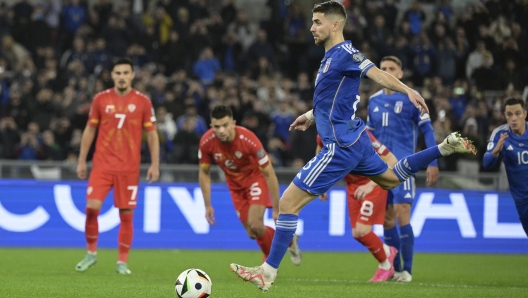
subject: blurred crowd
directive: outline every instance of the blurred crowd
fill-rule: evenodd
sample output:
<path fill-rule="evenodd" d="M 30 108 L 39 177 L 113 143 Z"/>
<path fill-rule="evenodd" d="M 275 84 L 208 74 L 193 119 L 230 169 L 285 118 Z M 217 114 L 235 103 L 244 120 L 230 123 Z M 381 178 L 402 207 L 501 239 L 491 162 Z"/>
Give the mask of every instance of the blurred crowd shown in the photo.
<path fill-rule="evenodd" d="M 77 0 L 24 0 L 12 5 L 0 4 L 0 159 L 47 160 L 65 160 L 76 163 L 82 131 L 86 123 L 91 100 L 96 93 L 111 87 L 110 69 L 113 58 L 126 56 L 134 60 L 136 77 L 133 87 L 151 97 L 156 113 L 164 163 L 196 164 L 199 138 L 210 127 L 209 111 L 217 104 L 229 105 L 233 110 L 236 123 L 252 130 L 266 147 L 275 166 L 301 166 L 315 155 L 315 127 L 306 132 L 288 132 L 289 125 L 297 116 L 311 108 L 314 77 L 324 53 L 323 49 L 314 45 L 310 32 L 311 16 L 298 1 L 268 0 L 265 6 L 271 16 L 257 22 L 248 17 L 248 12 L 238 8 L 236 0 L 225 0 L 213 11 L 208 0 L 132 0 L 121 3 L 104 0 L 85 1 Z M 451 132 L 457 130 L 474 140 L 482 155 L 492 129 L 505 122 L 501 110 L 503 99 L 512 96 L 526 99 L 528 93 L 528 0 L 501 0 L 475 1 L 458 10 L 453 9 L 449 0 L 439 0 L 426 12 L 417 1 L 402 11 L 399 1 L 343 0 L 348 16 L 344 36 L 377 65 L 384 55 L 396 55 L 402 60 L 405 73 L 403 81 L 418 90 L 427 101 L 438 143 Z M 362 100 L 358 114 L 365 119 L 369 96 L 379 90 L 379 85 L 367 79 L 361 83 Z M 457 170 L 454 160 L 441 160 L 441 170 Z M 145 162 L 150 158 L 145 144 L 142 155 Z"/>

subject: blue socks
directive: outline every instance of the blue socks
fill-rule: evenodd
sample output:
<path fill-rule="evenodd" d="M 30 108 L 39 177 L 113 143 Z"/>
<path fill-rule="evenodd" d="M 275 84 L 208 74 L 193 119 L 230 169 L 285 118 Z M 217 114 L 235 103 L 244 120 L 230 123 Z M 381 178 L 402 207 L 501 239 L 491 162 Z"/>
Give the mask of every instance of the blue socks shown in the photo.
<path fill-rule="evenodd" d="M 272 244 L 270 253 L 266 260 L 267 264 L 276 269 L 278 268 L 293 238 L 295 232 L 297 228 L 298 216 L 294 214 L 279 214 L 276 224 L 276 229 Z"/>
<path fill-rule="evenodd" d="M 412 155 L 405 157 L 397 162 L 393 170 L 400 181 L 402 182 L 406 180 L 413 175 L 422 169 L 426 168 L 433 161 L 442 156 L 438 147 L 439 146 L 436 146 L 423 150 Z"/>
<path fill-rule="evenodd" d="M 404 265 L 402 269 L 407 271 L 411 274 L 413 259 L 414 239 L 414 235 L 412 227 L 410 224 L 399 227 L 400 231 L 401 253 Z"/>
<path fill-rule="evenodd" d="M 394 265 L 395 271 L 400 272 L 401 272 L 401 268 L 400 253 L 401 250 L 400 245 L 400 237 L 397 226 L 393 227 L 393 228 L 384 230 L 384 241 L 387 245 L 395 247 L 398 251 L 398 252 L 394 260 Z"/>

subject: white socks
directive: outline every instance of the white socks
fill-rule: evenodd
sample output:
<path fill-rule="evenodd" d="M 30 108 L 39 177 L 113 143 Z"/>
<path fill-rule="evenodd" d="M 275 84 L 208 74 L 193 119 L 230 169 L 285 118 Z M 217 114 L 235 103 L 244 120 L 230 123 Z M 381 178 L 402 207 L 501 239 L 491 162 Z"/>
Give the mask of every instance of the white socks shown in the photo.
<path fill-rule="evenodd" d="M 267 263 L 265 261 L 261 267 L 265 270 L 264 271 L 267 275 L 271 277 L 275 277 L 277 274 L 277 269 L 272 267 Z"/>
<path fill-rule="evenodd" d="M 389 263 L 388 258 L 390 254 L 390 249 L 388 245 L 384 244 L 383 243 L 383 248 L 386 254 L 387 258 L 384 262 L 379 263 L 379 268 L 383 269 L 384 270 L 390 270 L 391 266 L 390 261 Z"/>

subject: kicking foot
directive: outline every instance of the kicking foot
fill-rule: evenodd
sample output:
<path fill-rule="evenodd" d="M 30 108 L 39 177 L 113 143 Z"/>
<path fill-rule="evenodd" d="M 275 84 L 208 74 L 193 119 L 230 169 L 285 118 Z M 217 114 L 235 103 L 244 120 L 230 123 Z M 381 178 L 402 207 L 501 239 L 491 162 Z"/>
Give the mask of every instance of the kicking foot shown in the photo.
<path fill-rule="evenodd" d="M 131 274 L 131 272 L 128 268 L 126 263 L 120 262 L 118 262 L 116 266 L 116 269 L 117 273 L 122 274 Z"/>
<path fill-rule="evenodd" d="M 302 254 L 300 249 L 299 248 L 298 244 L 299 236 L 296 234 L 295 233 L 291 243 L 291 244 L 288 248 L 290 254 L 290 258 L 293 264 L 297 266 L 299 266 L 301 264 L 302 258 Z"/>
<path fill-rule="evenodd" d="M 231 271 L 235 272 L 237 276 L 241 278 L 245 281 L 249 281 L 255 285 L 259 289 L 263 291 L 268 291 L 274 283 L 275 276 L 269 276 L 265 273 L 263 268 L 261 266 L 253 267 L 246 267 L 236 264 L 230 264 Z"/>
<path fill-rule="evenodd" d="M 396 272 L 394 275 L 393 279 L 394 279 L 399 282 L 411 282 L 412 280 L 412 276 L 408 271 L 404 270 L 403 272 L 397 272 L 399 273 L 397 277 L 396 276 Z"/>
<path fill-rule="evenodd" d="M 447 156 L 454 153 L 458 153 L 471 154 L 476 155 L 477 151 L 472 141 L 466 138 L 462 138 L 461 134 L 458 132 L 453 132 L 445 138 L 443 142 L 439 145 L 439 149 L 443 156 Z"/>
<path fill-rule="evenodd" d="M 97 258 L 95 254 L 87 253 L 83 260 L 80 261 L 76 266 L 75 270 L 79 272 L 83 272 L 87 271 L 90 267 L 94 266 L 97 262 Z"/>
<path fill-rule="evenodd" d="M 389 262 L 391 266 L 392 267 L 388 270 L 387 270 L 380 268 L 377 269 L 374 275 L 369 281 L 372 282 L 383 282 L 389 280 L 394 274 L 395 273 L 393 263 L 398 251 L 395 247 L 390 246 L 389 249 L 390 249 L 390 253 L 387 259 L 388 259 Z"/>

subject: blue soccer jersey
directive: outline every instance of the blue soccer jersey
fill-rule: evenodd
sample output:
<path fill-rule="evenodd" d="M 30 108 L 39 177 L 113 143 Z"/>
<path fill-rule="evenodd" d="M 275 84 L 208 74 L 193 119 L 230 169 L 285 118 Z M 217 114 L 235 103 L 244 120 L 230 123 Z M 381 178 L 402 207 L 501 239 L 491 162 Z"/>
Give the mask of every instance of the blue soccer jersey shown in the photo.
<path fill-rule="evenodd" d="M 318 132 L 324 144 L 336 143 L 339 147 L 347 147 L 356 142 L 365 128 L 364 122 L 355 115 L 356 109 L 360 101 L 359 88 L 360 81 L 366 74 L 368 70 L 374 66 L 372 62 L 366 58 L 363 54 L 353 47 L 350 41 L 345 41 L 336 45 L 325 53 L 316 77 L 314 95 L 313 109 Z"/>
<path fill-rule="evenodd" d="M 365 125 L 363 121 L 355 116 L 356 108 L 360 100 L 359 95 L 359 87 L 360 79 L 365 77 L 367 71 L 375 65 L 351 45 L 350 41 L 343 41 L 326 52 L 317 75 L 314 93 L 314 114 L 318 132 L 323 142 L 324 146 L 317 156 L 307 163 L 294 178 L 293 183 L 301 189 L 314 194 L 323 194 L 333 185 L 351 172 L 366 176 L 375 176 L 384 173 L 389 166 L 377 155 L 372 146 L 368 135 L 364 133 Z"/>
<path fill-rule="evenodd" d="M 390 149 L 397 159 L 401 159 L 416 152 L 418 133 L 419 128 L 424 133 L 429 130 L 432 131 L 432 126 L 429 115 L 427 113 L 421 116 L 420 110 L 415 107 L 409 100 L 407 95 L 397 92 L 390 95 L 385 94 L 383 89 L 371 96 L 368 103 L 368 113 L 367 128 L 384 144 Z M 434 144 L 427 144 L 428 148 Z M 432 134 L 433 142 L 435 145 L 434 137 Z"/>
<path fill-rule="evenodd" d="M 500 158 L 493 157 L 491 153 L 495 147 L 502 133 L 507 133 L 508 135 L 500 152 L 500 156 L 504 163 L 511 193 L 513 198 L 517 204 L 524 204 L 528 202 L 528 185 L 527 181 L 528 177 L 528 122 L 527 125 L 527 129 L 523 135 L 518 136 L 513 133 L 507 124 L 501 125 L 494 130 L 487 145 L 487 151 L 484 157 L 483 164 L 485 168 L 491 168 Z"/>

